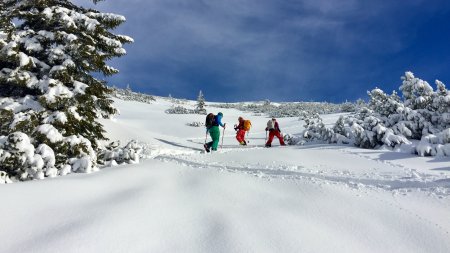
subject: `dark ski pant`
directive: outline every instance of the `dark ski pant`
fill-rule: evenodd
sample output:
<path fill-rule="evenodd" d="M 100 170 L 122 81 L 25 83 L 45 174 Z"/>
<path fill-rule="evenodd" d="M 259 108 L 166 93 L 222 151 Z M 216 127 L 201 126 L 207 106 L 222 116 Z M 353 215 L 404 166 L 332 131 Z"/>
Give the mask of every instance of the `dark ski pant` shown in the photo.
<path fill-rule="evenodd" d="M 208 148 L 212 148 L 211 149 L 216 151 L 219 143 L 220 137 L 220 130 L 218 126 L 213 126 L 207 131 L 209 132 L 212 139 L 212 141 L 207 143 Z"/>
<path fill-rule="evenodd" d="M 279 139 L 280 145 L 285 145 L 283 138 L 280 133 L 279 131 L 273 129 L 269 131 L 269 135 L 268 142 L 267 140 L 266 146 L 271 146 L 271 144 L 273 140 L 274 136 L 275 136 Z"/>

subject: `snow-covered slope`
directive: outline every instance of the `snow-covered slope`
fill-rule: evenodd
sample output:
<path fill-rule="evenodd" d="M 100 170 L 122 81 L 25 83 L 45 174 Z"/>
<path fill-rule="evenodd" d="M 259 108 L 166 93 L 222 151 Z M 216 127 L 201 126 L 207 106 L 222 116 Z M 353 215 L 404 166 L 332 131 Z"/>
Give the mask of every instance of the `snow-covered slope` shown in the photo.
<path fill-rule="evenodd" d="M 172 104 L 164 99 L 158 99 L 153 105 L 117 100 L 116 105 L 122 113 L 113 120 L 104 122 L 110 138 L 125 141 L 135 139 L 148 144 L 147 159 L 140 164 L 105 168 L 93 174 L 75 174 L 59 178 L 0 186 L 1 209 L 0 252 L 420 252 L 450 252 L 450 177 L 449 158 L 429 158 L 385 150 L 365 150 L 348 146 L 313 144 L 298 146 L 279 147 L 276 139 L 270 149 L 263 148 L 267 118 L 253 116 L 231 109 L 221 109 L 228 124 L 222 149 L 213 154 L 204 154 L 201 149 L 205 139 L 204 128 L 188 127 L 186 123 L 205 121 L 203 115 L 170 115 L 163 112 Z M 253 127 L 249 135 L 249 147 L 238 147 L 232 127 L 237 121 L 238 115 L 251 119 Z M 296 117 L 279 119 L 282 132 L 294 134 L 301 132 L 302 124 Z M 329 124 L 337 119 L 337 115 L 323 117 Z M 219 109 L 207 107 L 208 111 L 218 113 Z"/>

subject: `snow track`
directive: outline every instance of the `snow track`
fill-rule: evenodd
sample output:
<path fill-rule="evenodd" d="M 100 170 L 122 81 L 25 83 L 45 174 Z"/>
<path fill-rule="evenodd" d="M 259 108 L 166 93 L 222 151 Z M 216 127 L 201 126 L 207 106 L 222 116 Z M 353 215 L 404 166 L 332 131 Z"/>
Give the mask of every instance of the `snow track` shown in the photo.
<path fill-rule="evenodd" d="M 216 163 L 218 162 L 209 162 L 193 158 L 187 155 L 160 155 L 153 158 L 165 162 L 173 162 L 180 165 L 194 168 L 207 169 L 211 168 L 234 173 L 242 173 L 256 176 L 262 178 L 273 178 L 295 180 L 301 180 L 319 184 L 340 184 L 350 188 L 361 189 L 379 189 L 392 192 L 394 194 L 406 194 L 413 191 L 424 192 L 442 198 L 450 195 L 450 179 L 446 176 L 441 176 L 419 173 L 413 169 L 404 168 L 404 172 L 397 175 L 388 174 L 366 173 L 360 176 L 347 171 L 330 170 L 326 171 L 322 170 L 318 171 L 301 166 L 291 165 L 279 165 L 243 164 L 239 166 L 232 166 Z M 242 148 L 238 151 L 249 151 L 248 148 Z M 231 151 L 225 148 L 222 153 Z M 390 166 L 397 167 L 397 166 L 389 164 Z"/>

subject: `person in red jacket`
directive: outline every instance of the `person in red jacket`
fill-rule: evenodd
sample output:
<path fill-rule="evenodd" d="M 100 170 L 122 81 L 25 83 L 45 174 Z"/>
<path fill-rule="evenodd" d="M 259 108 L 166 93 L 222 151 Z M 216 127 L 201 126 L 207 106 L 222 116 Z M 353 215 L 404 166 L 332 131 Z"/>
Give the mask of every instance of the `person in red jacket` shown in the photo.
<path fill-rule="evenodd" d="M 240 145 L 247 145 L 247 141 L 246 143 L 245 138 L 246 131 L 244 127 L 244 119 L 241 117 L 238 118 L 239 124 L 237 125 L 235 125 L 234 129 L 237 131 L 236 138 Z"/>
<path fill-rule="evenodd" d="M 281 131 L 279 127 L 279 125 L 275 118 L 273 118 L 267 122 L 267 126 L 265 130 L 268 131 L 269 131 L 269 137 L 265 145 L 265 147 L 271 147 L 271 144 L 274 137 L 275 136 L 278 138 L 281 146 L 285 146 L 284 140 L 282 136 L 281 135 Z"/>

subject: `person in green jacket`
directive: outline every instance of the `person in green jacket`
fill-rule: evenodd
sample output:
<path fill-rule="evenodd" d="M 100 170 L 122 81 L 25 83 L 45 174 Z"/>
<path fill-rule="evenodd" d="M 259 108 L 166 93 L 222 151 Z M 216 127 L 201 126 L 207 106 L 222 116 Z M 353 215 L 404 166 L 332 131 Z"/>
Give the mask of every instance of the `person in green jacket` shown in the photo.
<path fill-rule="evenodd" d="M 212 139 L 212 141 L 204 144 L 204 149 L 205 147 L 206 152 L 210 152 L 210 150 L 217 151 L 218 143 L 219 145 L 220 135 L 220 131 L 219 126 L 223 127 L 225 130 L 226 124 L 221 122 L 223 115 L 220 111 L 217 115 L 210 114 L 207 116 L 206 123 L 207 133 L 209 132 L 210 135 Z"/>

